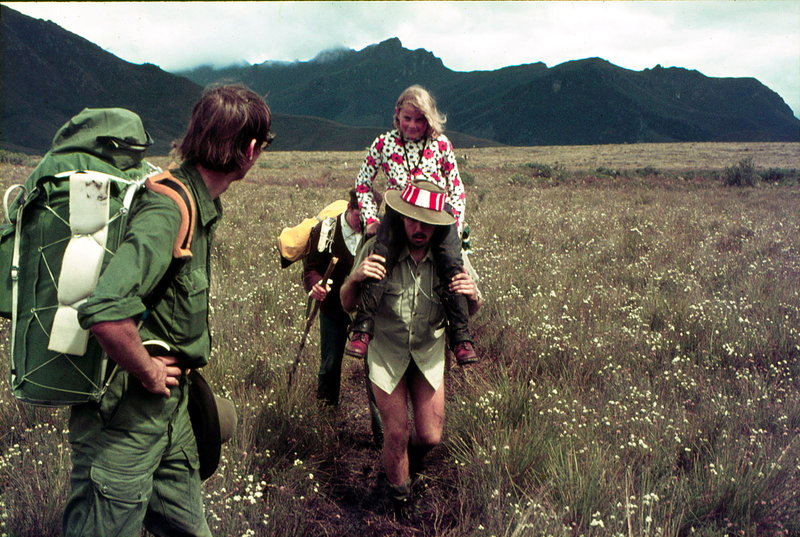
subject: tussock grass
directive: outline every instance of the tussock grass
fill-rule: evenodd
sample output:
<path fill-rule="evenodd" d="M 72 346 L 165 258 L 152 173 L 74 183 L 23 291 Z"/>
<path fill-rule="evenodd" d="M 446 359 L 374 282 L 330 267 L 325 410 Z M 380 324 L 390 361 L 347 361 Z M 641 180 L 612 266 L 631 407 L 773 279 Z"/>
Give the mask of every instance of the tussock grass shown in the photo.
<path fill-rule="evenodd" d="M 800 416 L 800 189 L 773 183 L 739 189 L 723 186 L 722 171 L 749 156 L 758 168 L 796 169 L 800 163 L 800 144 L 647 144 L 568 148 L 491 148 L 464 151 L 471 179 L 467 216 L 472 230 L 473 257 L 487 303 L 472 323 L 484 361 L 476 367 L 449 371 L 446 437 L 419 491 L 421 514 L 414 523 L 398 523 L 375 508 L 363 482 L 372 482 L 379 463 L 378 452 L 360 450 L 351 440 L 368 427 L 362 386 L 356 386 L 338 413 L 318 408 L 313 397 L 319 337 L 313 329 L 295 385 L 289 391 L 286 376 L 300 340 L 306 303 L 297 268 L 280 269 L 274 243 L 279 231 L 347 193 L 362 155 L 355 153 L 266 153 L 248 178 L 226 193 L 224 223 L 219 229 L 212 276 L 214 351 L 206 376 L 213 385 L 236 400 L 240 422 L 236 437 L 225 447 L 220 471 L 204 484 L 208 518 L 216 535 L 255 535 L 628 536 L 787 536 L 800 534 Z M 64 410 L 49 411 L 18 405 L 5 389 L 0 395 L 0 533 L 18 536 L 55 535 L 67 486 L 68 456 Z"/>

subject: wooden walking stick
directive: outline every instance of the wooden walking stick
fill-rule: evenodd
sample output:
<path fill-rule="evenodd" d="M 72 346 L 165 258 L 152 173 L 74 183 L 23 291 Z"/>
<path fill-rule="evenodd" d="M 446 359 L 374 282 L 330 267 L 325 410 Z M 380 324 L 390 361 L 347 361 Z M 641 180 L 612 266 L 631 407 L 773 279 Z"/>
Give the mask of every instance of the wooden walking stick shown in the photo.
<path fill-rule="evenodd" d="M 319 309 L 320 305 L 320 301 L 314 300 L 313 306 L 307 318 L 304 331 L 301 342 L 290 371 L 288 379 L 288 386 L 292 387 L 293 378 L 301 358 L 309 333 Z M 335 267 L 338 261 L 338 257 L 332 257 L 322 279 L 323 286 L 327 285 L 327 282 Z"/>

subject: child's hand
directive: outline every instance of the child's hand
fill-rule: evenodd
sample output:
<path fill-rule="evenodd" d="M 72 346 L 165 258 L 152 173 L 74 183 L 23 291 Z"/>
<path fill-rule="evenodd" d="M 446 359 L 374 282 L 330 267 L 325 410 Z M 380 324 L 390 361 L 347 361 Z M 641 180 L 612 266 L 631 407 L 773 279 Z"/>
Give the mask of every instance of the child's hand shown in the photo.
<path fill-rule="evenodd" d="M 379 222 L 372 222 L 366 226 L 365 233 L 366 237 L 368 238 L 373 236 L 377 233 L 379 226 Z"/>

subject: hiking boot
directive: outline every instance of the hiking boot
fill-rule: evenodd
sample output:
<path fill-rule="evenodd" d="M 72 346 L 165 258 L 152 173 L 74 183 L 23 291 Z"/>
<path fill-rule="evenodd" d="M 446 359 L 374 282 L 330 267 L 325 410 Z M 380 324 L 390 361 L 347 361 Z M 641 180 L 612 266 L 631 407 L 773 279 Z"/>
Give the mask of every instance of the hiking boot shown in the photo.
<path fill-rule="evenodd" d="M 391 509 L 395 520 L 399 522 L 407 522 L 411 517 L 413 504 L 410 498 L 401 499 L 393 498 L 391 500 Z"/>
<path fill-rule="evenodd" d="M 395 485 L 386 480 L 384 484 L 386 496 L 389 501 L 389 510 L 396 520 L 402 521 L 407 519 L 413 503 L 412 498 L 411 482 L 409 478 L 405 482 L 399 485 Z"/>
<path fill-rule="evenodd" d="M 368 347 L 371 337 L 368 333 L 362 332 L 353 332 L 345 348 L 345 354 L 354 358 L 363 359 L 366 357 Z"/>
<path fill-rule="evenodd" d="M 467 341 L 456 344 L 454 351 L 457 363 L 461 366 L 478 362 L 479 359 L 475 351 L 472 342 Z"/>

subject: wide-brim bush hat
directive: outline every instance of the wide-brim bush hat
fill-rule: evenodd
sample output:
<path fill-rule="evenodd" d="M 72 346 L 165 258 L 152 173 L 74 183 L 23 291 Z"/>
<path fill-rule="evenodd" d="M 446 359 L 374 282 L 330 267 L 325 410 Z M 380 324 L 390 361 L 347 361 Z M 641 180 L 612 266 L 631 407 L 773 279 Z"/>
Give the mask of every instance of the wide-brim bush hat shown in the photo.
<path fill-rule="evenodd" d="M 217 469 L 220 458 L 222 444 L 230 440 L 236 427 L 237 417 L 234 404 L 231 400 L 215 395 L 202 375 L 196 370 L 192 370 L 189 375 L 190 385 L 188 403 L 188 409 L 197 444 L 200 464 L 200 476 L 202 480 L 208 479 Z"/>
<path fill-rule="evenodd" d="M 399 213 L 408 217 L 428 224 L 445 226 L 454 224 L 457 220 L 445 210 L 446 192 L 432 183 L 422 180 L 417 180 L 407 184 L 403 191 L 393 190 L 388 191 L 385 196 L 385 201 L 387 205 Z"/>
<path fill-rule="evenodd" d="M 187 406 L 197 446 L 200 465 L 199 473 L 202 480 L 209 478 L 217 469 L 221 454 L 221 446 L 232 437 L 237 425 L 237 417 L 235 407 L 232 401 L 214 394 L 204 377 L 196 370 L 191 370 L 188 376 L 189 388 Z M 143 345 L 151 356 L 170 355 L 170 347 L 166 342 L 159 340 L 146 340 Z"/>

